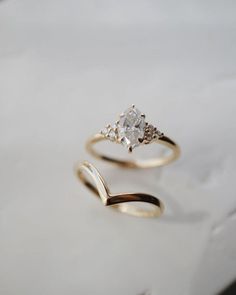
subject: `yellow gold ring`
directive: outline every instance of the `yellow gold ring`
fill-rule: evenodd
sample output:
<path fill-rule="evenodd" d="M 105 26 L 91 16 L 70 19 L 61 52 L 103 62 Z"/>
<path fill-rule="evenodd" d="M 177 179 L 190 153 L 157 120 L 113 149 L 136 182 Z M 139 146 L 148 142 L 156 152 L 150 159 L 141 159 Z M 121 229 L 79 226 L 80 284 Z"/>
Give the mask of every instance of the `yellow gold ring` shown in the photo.
<path fill-rule="evenodd" d="M 104 160 L 123 167 L 132 168 L 151 168 L 165 165 L 177 159 L 180 154 L 180 148 L 173 140 L 166 136 L 154 126 L 145 121 L 145 115 L 138 110 L 133 104 L 132 107 L 128 108 L 125 112 L 121 114 L 118 121 L 113 125 L 107 125 L 100 133 L 96 134 L 87 141 L 86 146 L 89 153 L 98 159 Z M 95 144 L 108 140 L 115 143 L 122 144 L 127 148 L 130 153 L 132 152 L 134 148 L 143 145 L 154 143 L 161 144 L 169 149 L 169 153 L 166 155 L 149 159 L 118 159 L 117 157 L 109 156 L 95 149 Z"/>
<path fill-rule="evenodd" d="M 127 214 L 136 216 L 141 217 L 158 217 L 163 213 L 164 207 L 163 203 L 155 197 L 151 195 L 143 193 L 126 193 L 112 194 L 109 189 L 105 181 L 101 175 L 95 167 L 91 164 L 87 162 L 84 162 L 76 168 L 76 173 L 79 178 L 95 195 L 99 197 L 104 205 L 111 207 L 119 211 Z M 144 203 L 151 205 L 151 208 L 149 209 L 134 205 L 135 202 L 138 202 L 139 204 Z"/>

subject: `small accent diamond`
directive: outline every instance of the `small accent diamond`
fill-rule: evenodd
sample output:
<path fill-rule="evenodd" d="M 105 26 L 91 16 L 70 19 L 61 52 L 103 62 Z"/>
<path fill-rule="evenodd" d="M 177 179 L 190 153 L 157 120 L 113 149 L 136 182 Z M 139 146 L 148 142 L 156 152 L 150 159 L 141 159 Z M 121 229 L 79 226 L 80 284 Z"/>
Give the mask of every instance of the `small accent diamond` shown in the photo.
<path fill-rule="evenodd" d="M 101 132 L 101 134 L 108 138 L 112 141 L 115 141 L 117 138 L 117 128 L 115 124 L 112 128 L 109 124 L 108 126 L 104 128 Z"/>

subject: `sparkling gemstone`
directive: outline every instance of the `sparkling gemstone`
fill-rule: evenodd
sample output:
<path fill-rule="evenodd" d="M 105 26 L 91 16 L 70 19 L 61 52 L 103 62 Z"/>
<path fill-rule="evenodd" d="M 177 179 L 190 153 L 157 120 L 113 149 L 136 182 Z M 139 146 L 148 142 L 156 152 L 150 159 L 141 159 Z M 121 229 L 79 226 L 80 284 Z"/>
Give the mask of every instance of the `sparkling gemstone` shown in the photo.
<path fill-rule="evenodd" d="M 111 140 L 115 140 L 116 134 L 114 129 L 110 129 L 109 134 L 108 132 L 108 136 Z"/>
<path fill-rule="evenodd" d="M 129 110 L 128 108 L 120 118 L 118 126 L 118 131 L 119 137 L 122 143 L 128 148 L 132 148 L 137 147 L 140 143 L 139 139 L 143 139 L 145 127 L 145 120 L 141 113 L 137 108 L 133 107 L 129 108 Z"/>
<path fill-rule="evenodd" d="M 108 136 L 109 130 L 106 126 L 105 128 L 101 130 L 101 134 L 105 136 Z"/>

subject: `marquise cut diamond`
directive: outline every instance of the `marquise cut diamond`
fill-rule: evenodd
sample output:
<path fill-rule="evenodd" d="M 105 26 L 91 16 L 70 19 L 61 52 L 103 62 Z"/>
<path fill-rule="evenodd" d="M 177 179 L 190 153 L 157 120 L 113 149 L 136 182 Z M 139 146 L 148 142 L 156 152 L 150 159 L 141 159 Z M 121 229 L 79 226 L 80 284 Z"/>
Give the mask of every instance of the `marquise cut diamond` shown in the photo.
<path fill-rule="evenodd" d="M 133 148 L 138 146 L 142 140 L 144 136 L 145 128 L 146 124 L 145 121 L 145 117 L 138 109 L 133 106 L 125 111 L 120 117 L 120 119 L 117 126 L 118 134 L 121 142 L 129 149 L 133 149 Z"/>
<path fill-rule="evenodd" d="M 164 134 L 155 127 L 145 121 L 145 115 L 138 110 L 133 104 L 132 107 L 128 108 L 125 112 L 121 114 L 118 121 L 113 125 L 109 125 L 101 131 L 102 135 L 111 141 L 118 143 L 122 143 L 130 152 L 136 147 L 142 144 L 148 144 L 156 140 L 156 139 L 164 136 Z"/>

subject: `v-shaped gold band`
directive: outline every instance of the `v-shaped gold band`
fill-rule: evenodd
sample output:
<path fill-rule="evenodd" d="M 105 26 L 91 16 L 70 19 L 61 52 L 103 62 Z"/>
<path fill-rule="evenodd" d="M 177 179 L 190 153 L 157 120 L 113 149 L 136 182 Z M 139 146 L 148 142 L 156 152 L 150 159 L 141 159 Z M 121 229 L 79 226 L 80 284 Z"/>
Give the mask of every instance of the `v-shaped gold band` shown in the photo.
<path fill-rule="evenodd" d="M 158 217 L 163 213 L 164 207 L 163 203 L 155 197 L 151 195 L 143 193 L 126 193 L 112 194 L 103 178 L 96 168 L 92 164 L 85 162 L 80 165 L 76 168 L 76 173 L 79 178 L 93 193 L 100 198 L 105 206 L 109 206 L 122 212 L 132 215 L 142 217 Z M 151 206 L 150 210 L 145 208 L 144 209 L 139 206 L 135 206 L 134 202 L 144 202 L 150 204 Z M 91 179 L 90 181 L 89 176 Z"/>

